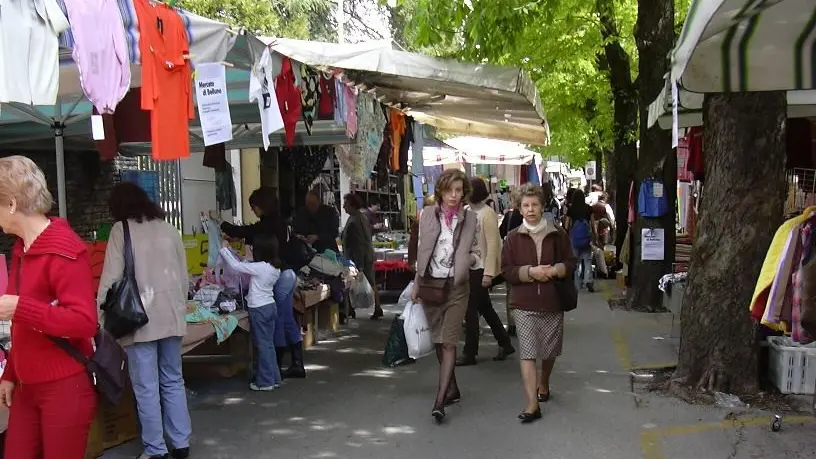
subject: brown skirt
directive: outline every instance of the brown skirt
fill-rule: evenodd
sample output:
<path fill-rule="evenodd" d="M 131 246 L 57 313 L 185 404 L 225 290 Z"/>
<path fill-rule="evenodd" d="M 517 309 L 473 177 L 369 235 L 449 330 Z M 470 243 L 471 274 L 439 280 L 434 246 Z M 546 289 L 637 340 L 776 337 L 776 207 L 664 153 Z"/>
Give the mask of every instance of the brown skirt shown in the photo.
<path fill-rule="evenodd" d="M 515 309 L 513 313 L 517 330 L 517 335 L 520 349 L 519 360 L 530 360 L 543 359 L 547 360 L 554 359 L 562 354 L 564 326 L 564 312 L 535 312 Z"/>
<path fill-rule="evenodd" d="M 432 341 L 436 344 L 449 344 L 456 345 L 459 341 L 462 329 L 462 324 L 466 313 L 469 296 L 469 283 L 466 282 L 460 285 L 452 287 L 448 294 L 448 299 L 444 304 L 436 305 L 431 305 L 423 304 L 423 309 L 425 313 L 427 321 L 432 333 Z"/>

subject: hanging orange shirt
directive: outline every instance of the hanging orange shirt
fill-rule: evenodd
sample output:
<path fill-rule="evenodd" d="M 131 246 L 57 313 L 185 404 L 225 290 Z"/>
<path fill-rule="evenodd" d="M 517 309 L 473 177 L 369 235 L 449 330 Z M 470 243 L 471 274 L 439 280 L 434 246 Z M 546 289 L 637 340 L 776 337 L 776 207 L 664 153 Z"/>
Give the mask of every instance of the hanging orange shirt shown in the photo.
<path fill-rule="evenodd" d="M 189 54 L 189 43 L 183 20 L 173 8 L 159 2 L 153 3 L 148 0 L 133 0 L 139 24 L 142 79 L 141 108 L 151 112 L 151 124 L 152 156 L 154 160 L 172 160 L 190 157 L 188 122 L 195 117 L 192 101 L 192 81 L 189 61 L 183 57 Z"/>
<path fill-rule="evenodd" d="M 391 151 L 390 162 L 392 171 L 400 171 L 400 148 L 402 137 L 405 133 L 406 129 L 406 122 L 405 115 L 401 112 L 391 108 L 390 119 L 390 125 L 392 133 L 391 140 Z"/>

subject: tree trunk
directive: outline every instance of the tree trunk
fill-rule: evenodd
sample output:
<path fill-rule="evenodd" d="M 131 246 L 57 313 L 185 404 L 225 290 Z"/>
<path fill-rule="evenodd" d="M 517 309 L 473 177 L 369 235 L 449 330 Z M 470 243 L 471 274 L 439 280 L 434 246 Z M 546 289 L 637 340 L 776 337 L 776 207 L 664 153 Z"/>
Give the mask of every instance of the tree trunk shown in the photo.
<path fill-rule="evenodd" d="M 758 275 L 775 232 L 782 222 L 785 195 L 786 125 L 786 97 L 785 92 L 706 95 L 704 105 L 704 159 L 706 179 L 697 226 L 697 232 L 682 313 L 682 327 L 679 362 L 675 377 L 675 382 L 708 390 L 747 395 L 757 390 L 757 350 L 754 340 L 754 328 L 748 309 Z"/>
<path fill-rule="evenodd" d="M 611 196 L 614 196 L 615 216 L 617 227 L 616 245 L 619 253 L 627 230 L 628 198 L 629 183 L 633 176 L 637 161 L 637 149 L 635 139 L 638 121 L 638 109 L 637 88 L 632 79 L 630 57 L 621 44 L 616 20 L 614 0 L 596 0 L 596 8 L 601 26 L 601 33 L 605 41 L 603 58 L 607 71 L 613 98 L 614 138 L 614 151 L 608 155 L 607 165 L 610 182 Z"/>
<path fill-rule="evenodd" d="M 663 130 L 657 125 L 648 129 L 648 106 L 659 94 L 665 84 L 664 78 L 669 66 L 668 56 L 674 44 L 674 0 L 638 0 L 638 19 L 635 29 L 635 35 L 639 56 L 639 73 L 640 143 L 636 179 L 636 194 L 640 184 L 649 177 L 662 180 L 669 211 L 664 217 L 657 219 L 646 219 L 638 217 L 632 230 L 630 276 L 629 304 L 634 310 L 655 311 L 660 309 L 662 297 L 657 285 L 660 277 L 670 271 L 675 252 L 675 220 L 677 171 L 676 166 L 676 155 L 672 148 L 670 131 Z M 663 228 L 665 233 L 664 259 L 660 261 L 641 261 L 641 245 L 642 229 Z"/>

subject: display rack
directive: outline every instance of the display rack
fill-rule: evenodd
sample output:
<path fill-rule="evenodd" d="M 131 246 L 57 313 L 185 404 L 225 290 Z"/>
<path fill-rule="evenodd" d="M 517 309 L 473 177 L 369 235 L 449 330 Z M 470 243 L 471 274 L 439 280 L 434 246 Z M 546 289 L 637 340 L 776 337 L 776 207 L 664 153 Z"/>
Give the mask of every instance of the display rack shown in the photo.
<path fill-rule="evenodd" d="M 794 168 L 786 171 L 787 191 L 787 197 L 785 203 L 785 215 L 798 214 L 802 213 L 807 207 L 816 205 L 816 169 Z"/>

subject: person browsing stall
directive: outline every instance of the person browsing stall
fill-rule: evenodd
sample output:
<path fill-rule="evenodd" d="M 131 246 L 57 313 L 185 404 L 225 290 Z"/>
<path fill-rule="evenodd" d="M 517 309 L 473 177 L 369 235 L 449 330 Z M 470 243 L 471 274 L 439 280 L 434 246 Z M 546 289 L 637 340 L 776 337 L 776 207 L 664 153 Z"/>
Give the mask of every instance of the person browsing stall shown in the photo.
<path fill-rule="evenodd" d="M 222 242 L 221 255 L 226 263 L 232 270 L 250 275 L 250 284 L 246 299 L 250 317 L 251 334 L 258 352 L 258 370 L 249 388 L 256 391 L 271 391 L 280 387 L 282 380 L 275 347 L 275 335 L 278 313 L 274 290 L 281 273 L 277 239 L 273 235 L 260 234 L 253 239 L 253 252 L 254 262 L 246 262 L 239 259 L 232 250 L 226 240 Z"/>
<path fill-rule="evenodd" d="M 306 194 L 305 207 L 296 214 L 294 221 L 294 230 L 298 237 L 310 244 L 319 253 L 329 250 L 339 253 L 337 238 L 339 234 L 339 216 L 335 208 L 322 204 L 317 190 L 311 190 Z"/>

